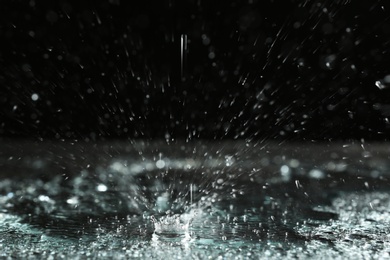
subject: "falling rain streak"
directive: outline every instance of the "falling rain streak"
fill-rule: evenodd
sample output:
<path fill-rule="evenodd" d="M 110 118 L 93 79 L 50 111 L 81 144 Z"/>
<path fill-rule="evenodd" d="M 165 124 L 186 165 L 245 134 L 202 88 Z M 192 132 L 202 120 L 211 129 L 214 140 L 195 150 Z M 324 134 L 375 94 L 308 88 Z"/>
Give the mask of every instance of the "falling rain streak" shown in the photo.
<path fill-rule="evenodd" d="M 180 42 L 181 60 L 180 66 L 181 64 L 181 80 L 184 81 L 186 80 L 186 74 L 185 76 L 186 71 L 187 55 L 188 50 L 187 47 L 187 36 L 186 34 L 182 34 L 180 38 Z"/>

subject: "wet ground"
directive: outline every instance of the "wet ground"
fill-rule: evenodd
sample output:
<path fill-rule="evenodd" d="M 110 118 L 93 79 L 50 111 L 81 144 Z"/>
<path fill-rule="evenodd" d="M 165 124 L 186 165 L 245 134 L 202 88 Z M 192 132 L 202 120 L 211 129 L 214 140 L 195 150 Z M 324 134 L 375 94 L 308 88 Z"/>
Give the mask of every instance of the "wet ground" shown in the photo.
<path fill-rule="evenodd" d="M 390 148 L 389 144 L 295 143 L 198 142 L 189 143 L 143 142 L 116 141 L 96 143 L 66 142 L 39 142 L 3 140 L 0 144 L 0 256 L 8 258 L 66 258 L 81 259 L 90 258 L 197 259 L 278 259 L 283 257 L 353 259 L 390 257 L 390 203 L 389 160 Z"/>

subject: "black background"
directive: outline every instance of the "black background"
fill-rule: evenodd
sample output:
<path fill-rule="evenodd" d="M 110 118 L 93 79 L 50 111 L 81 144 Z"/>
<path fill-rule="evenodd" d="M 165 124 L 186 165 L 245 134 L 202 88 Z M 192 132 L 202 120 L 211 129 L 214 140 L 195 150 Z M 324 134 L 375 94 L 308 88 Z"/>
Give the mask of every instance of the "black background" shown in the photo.
<path fill-rule="evenodd" d="M 312 141 L 361 139 L 372 140 L 386 140 L 390 132 L 388 118 L 390 114 L 389 84 L 390 66 L 390 5 L 385 1 L 293 1 L 203 1 L 125 1 L 121 0 L 93 1 L 20 1 L 2 1 L 0 19 L 0 135 L 4 137 L 20 137 L 91 140 L 113 138 L 219 139 L 296 140 Z M 186 35 L 188 40 L 183 71 L 181 76 L 181 35 Z"/>

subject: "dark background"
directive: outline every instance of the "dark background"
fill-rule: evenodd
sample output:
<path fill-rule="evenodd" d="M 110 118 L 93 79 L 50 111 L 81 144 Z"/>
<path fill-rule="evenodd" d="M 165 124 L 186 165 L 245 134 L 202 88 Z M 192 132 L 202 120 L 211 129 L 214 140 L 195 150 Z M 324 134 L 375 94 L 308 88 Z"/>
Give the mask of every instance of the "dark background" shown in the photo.
<path fill-rule="evenodd" d="M 3 1 L 0 8 L 0 136 L 5 137 L 17 137 L 90 140 L 114 138 L 219 139 L 296 140 L 317 141 L 360 139 L 371 140 L 387 140 L 390 133 L 390 26 L 390 5 L 385 1 L 311 1 L 290 0 L 280 1 L 207 1 L 203 0 L 185 1 L 129 1 L 117 0 L 95 1 L 20 1 Z M 188 38 L 184 67 L 181 68 L 181 35 Z"/>

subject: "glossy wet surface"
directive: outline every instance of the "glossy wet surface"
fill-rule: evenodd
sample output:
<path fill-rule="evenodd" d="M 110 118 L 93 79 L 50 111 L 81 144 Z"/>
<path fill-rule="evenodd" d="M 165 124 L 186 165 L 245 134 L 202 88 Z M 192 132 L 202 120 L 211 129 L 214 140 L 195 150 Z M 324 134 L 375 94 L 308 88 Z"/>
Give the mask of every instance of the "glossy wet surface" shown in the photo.
<path fill-rule="evenodd" d="M 130 257 L 166 259 L 176 258 L 189 259 L 207 258 L 268 259 L 286 257 L 313 258 L 378 258 L 389 257 L 390 247 L 390 192 L 388 156 L 390 149 L 387 144 L 259 144 L 240 142 L 209 143 L 205 142 L 168 144 L 161 142 L 108 142 L 96 144 L 86 143 L 1 141 L 0 158 L 0 234 L 0 255 L 5 257 L 32 258 L 50 257 L 83 258 L 113 257 L 126 259 Z"/>

